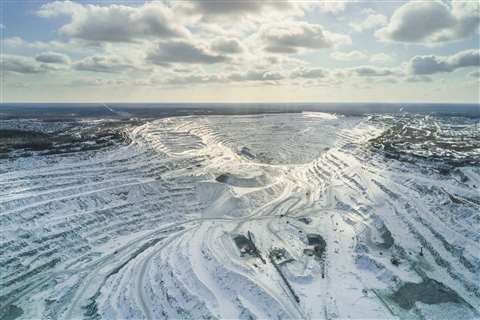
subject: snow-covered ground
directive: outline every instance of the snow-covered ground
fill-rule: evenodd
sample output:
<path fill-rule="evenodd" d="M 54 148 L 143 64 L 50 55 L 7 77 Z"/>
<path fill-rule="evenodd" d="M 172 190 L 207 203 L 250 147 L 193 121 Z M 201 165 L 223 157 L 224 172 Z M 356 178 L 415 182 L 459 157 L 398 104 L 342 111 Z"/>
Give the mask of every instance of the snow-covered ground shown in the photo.
<path fill-rule="evenodd" d="M 163 319 L 236 318 L 383 319 L 392 318 L 471 319 L 480 317 L 480 167 L 474 166 L 458 167 L 447 174 L 428 164 L 390 158 L 371 146 L 370 140 L 380 136 L 388 127 L 385 121 L 318 113 L 237 116 L 196 116 L 160 119 L 127 129 L 131 143 L 107 149 L 62 155 L 40 156 L 0 160 L 0 319 Z M 327 243 L 322 258 L 306 253 L 314 247 L 308 242 L 308 234 L 320 235 Z M 242 254 L 233 239 L 250 234 L 259 254 Z M 271 259 L 269 252 L 276 248 L 285 249 L 284 262 Z"/>

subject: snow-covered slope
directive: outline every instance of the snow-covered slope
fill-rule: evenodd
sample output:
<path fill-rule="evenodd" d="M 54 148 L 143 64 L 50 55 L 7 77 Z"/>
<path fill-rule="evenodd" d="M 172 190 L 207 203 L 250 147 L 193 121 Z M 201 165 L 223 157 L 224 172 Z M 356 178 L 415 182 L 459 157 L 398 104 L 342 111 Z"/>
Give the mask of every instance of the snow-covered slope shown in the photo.
<path fill-rule="evenodd" d="M 388 157 L 376 144 L 391 125 L 387 118 L 348 117 L 317 113 L 235 116 L 195 116 L 155 120 L 128 130 L 129 144 L 107 149 L 63 155 L 43 156 L 0 160 L 0 319 L 45 319 L 102 318 L 106 319 L 293 318 L 331 319 L 338 318 L 370 319 L 401 318 L 479 318 L 480 290 L 479 224 L 480 220 L 480 167 L 473 165 L 451 167 L 449 173 L 418 158 L 403 159 Z M 240 235 L 249 240 L 243 249 L 234 239 Z M 469 133 L 479 129 L 470 125 Z"/>

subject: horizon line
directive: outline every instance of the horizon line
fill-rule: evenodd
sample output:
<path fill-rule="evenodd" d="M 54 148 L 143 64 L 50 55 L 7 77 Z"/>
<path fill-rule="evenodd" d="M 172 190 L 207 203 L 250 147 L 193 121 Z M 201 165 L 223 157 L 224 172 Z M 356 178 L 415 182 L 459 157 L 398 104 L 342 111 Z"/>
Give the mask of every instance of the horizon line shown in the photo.
<path fill-rule="evenodd" d="M 442 102 L 424 101 L 407 101 L 389 102 L 381 101 L 377 102 L 367 101 L 338 101 L 334 102 L 322 101 L 302 101 L 298 102 L 292 101 L 281 102 L 269 101 L 259 101 L 237 102 L 232 101 L 220 102 L 189 101 L 185 102 L 171 101 L 148 101 L 150 102 L 134 101 L 123 102 L 117 101 L 87 101 L 89 102 L 81 101 L 14 101 L 10 102 L 0 102 L 0 105 L 15 104 L 108 104 L 106 103 L 115 104 L 217 104 L 238 104 L 242 105 L 253 104 L 387 104 L 385 105 L 392 104 L 434 104 L 471 105 L 476 105 L 480 106 L 480 101 L 476 102 L 452 102 L 446 101 Z"/>

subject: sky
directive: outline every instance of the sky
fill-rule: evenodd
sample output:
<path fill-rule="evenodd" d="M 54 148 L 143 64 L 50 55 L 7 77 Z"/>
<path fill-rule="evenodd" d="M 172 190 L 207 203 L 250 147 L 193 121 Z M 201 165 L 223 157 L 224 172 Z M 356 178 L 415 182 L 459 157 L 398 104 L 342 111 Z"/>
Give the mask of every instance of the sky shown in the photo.
<path fill-rule="evenodd" d="M 0 5 L 1 63 L 0 102 L 435 102 L 480 103 L 480 97 L 480 2 L 448 0 L 400 1 L 330 1 L 256 1 L 228 0 L 164 1 L 23 1 L 3 0 Z"/>

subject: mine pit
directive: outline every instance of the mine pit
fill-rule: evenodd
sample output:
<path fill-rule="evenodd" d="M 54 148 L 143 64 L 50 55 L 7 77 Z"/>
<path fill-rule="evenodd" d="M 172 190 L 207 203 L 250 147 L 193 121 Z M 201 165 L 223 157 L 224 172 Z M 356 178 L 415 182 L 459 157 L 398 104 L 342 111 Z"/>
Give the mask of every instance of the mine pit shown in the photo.
<path fill-rule="evenodd" d="M 475 254 L 480 237 L 476 231 L 480 199 L 475 192 L 480 180 L 478 167 L 451 166 L 451 171 L 443 176 L 408 153 L 398 138 L 390 153 L 417 160 L 411 163 L 384 159 L 383 152 L 368 147 L 371 139 L 382 134 L 389 125 L 382 115 L 376 122 L 357 117 L 344 117 L 328 123 L 295 114 L 254 117 L 175 117 L 149 121 L 134 127 L 124 121 L 110 122 L 87 120 L 75 122 L 39 122 L 31 119 L 2 121 L 2 129 L 32 131 L 25 141 L 54 136 L 51 148 L 39 151 L 16 149 L 0 151 L 0 215 L 1 233 L 0 268 L 2 292 L 0 319 L 73 319 L 82 318 L 115 319 L 247 318 L 266 319 L 357 319 L 423 318 L 475 319 L 479 317 L 479 261 Z M 246 144 L 257 159 L 250 160 L 235 153 Z M 412 152 L 422 154 L 421 141 L 414 143 L 409 132 L 407 142 L 415 147 Z M 274 125 L 282 130 L 273 136 L 270 128 Z M 477 151 L 467 150 L 464 157 L 478 155 Z M 326 145 L 332 148 L 326 153 L 322 152 Z M 20 157 L 28 152 L 33 158 Z M 436 160 L 442 163 L 440 151 Z M 133 141 L 122 140 L 124 135 Z"/>

